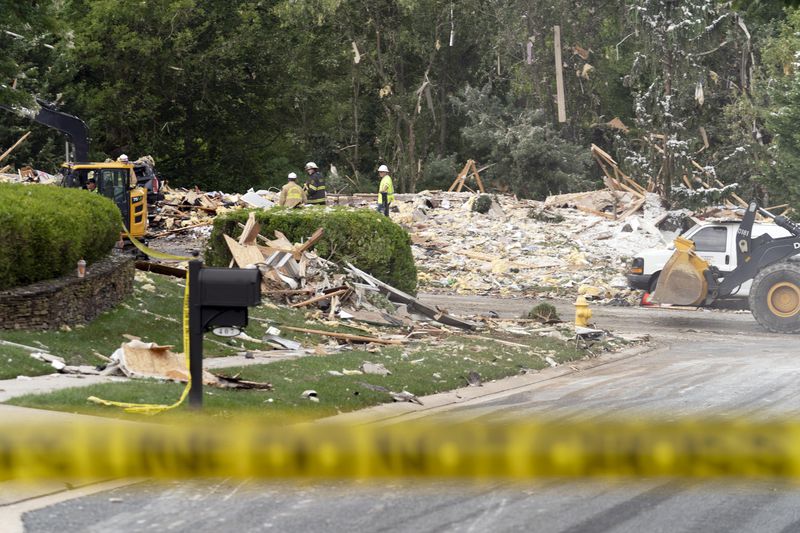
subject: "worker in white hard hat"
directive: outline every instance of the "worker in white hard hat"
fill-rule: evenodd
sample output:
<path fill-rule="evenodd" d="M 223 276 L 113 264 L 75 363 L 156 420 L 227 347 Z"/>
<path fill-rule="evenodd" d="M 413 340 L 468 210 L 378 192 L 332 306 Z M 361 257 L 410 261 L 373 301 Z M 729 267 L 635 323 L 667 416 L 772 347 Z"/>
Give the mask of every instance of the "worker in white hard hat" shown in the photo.
<path fill-rule="evenodd" d="M 378 167 L 378 174 L 380 178 L 380 182 L 378 196 L 378 212 L 382 212 L 385 216 L 389 217 L 389 209 L 390 205 L 394 200 L 394 191 L 392 178 L 389 174 L 389 169 L 385 164 Z"/>
<path fill-rule="evenodd" d="M 118 162 L 125 163 L 129 163 L 129 159 L 127 155 L 125 154 L 121 154 L 117 159 Z"/>
<path fill-rule="evenodd" d="M 289 208 L 302 207 L 306 200 L 306 193 L 297 183 L 297 173 L 292 172 L 287 175 L 288 183 L 282 187 L 279 199 L 279 205 Z"/>
<path fill-rule="evenodd" d="M 326 201 L 326 188 L 324 178 L 320 172 L 318 166 L 313 162 L 309 162 L 305 165 L 305 169 L 309 176 L 309 178 L 304 185 L 304 189 L 307 194 L 307 203 L 314 205 L 325 205 Z"/>

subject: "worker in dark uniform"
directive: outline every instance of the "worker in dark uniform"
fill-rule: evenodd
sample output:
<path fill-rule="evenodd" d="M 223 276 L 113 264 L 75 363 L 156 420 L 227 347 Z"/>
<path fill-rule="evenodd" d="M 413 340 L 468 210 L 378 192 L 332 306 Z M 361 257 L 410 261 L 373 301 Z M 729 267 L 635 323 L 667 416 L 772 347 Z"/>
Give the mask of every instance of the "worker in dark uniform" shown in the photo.
<path fill-rule="evenodd" d="M 304 188 L 307 195 L 307 203 L 313 205 L 326 205 L 326 188 L 324 178 L 320 172 L 317 165 L 313 162 L 309 162 L 305 165 L 305 169 L 309 176 L 309 178 L 306 182 Z"/>

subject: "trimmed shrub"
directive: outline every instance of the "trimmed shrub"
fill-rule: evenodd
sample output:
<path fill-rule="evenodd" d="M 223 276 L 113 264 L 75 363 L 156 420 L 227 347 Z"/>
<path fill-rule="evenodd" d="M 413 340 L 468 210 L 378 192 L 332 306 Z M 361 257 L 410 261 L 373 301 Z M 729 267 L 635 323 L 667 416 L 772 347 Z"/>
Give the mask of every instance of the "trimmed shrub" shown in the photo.
<path fill-rule="evenodd" d="M 554 323 L 561 322 L 556 309 L 552 304 L 546 303 L 540 303 L 531 309 L 524 318 L 536 320 L 545 323 Z"/>
<path fill-rule="evenodd" d="M 492 198 L 490 195 L 482 194 L 475 200 L 472 206 L 472 211 L 482 214 L 488 213 L 491 208 L 492 204 Z"/>
<path fill-rule="evenodd" d="M 0 184 L 0 255 L 0 290 L 58 277 L 76 269 L 77 261 L 82 258 L 89 264 L 107 255 L 118 239 L 122 222 L 119 211 L 113 202 L 101 196 L 81 190 L 41 185 Z"/>
<path fill-rule="evenodd" d="M 410 247 L 410 239 L 406 231 L 386 217 L 370 209 L 355 210 L 343 208 L 317 208 L 256 210 L 256 219 L 261 225 L 261 234 L 273 240 L 275 230 L 282 231 L 291 242 L 299 242 L 310 237 L 317 228 L 324 227 L 324 234 L 315 247 L 316 254 L 342 265 L 347 261 L 398 289 L 412 294 L 416 291 L 417 273 Z M 232 259 L 222 234 L 238 238 L 242 230 L 237 224 L 244 224 L 249 216 L 249 210 L 241 210 L 217 217 L 205 254 L 205 260 L 210 265 L 227 266 Z"/>

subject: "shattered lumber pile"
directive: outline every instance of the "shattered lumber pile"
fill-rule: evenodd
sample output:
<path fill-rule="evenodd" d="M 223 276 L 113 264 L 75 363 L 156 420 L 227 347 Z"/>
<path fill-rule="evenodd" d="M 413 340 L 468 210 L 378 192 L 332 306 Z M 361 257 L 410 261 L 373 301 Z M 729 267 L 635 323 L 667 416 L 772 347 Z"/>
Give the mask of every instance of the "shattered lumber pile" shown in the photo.
<path fill-rule="evenodd" d="M 592 143 L 591 152 L 593 157 L 604 173 L 603 181 L 607 188 L 603 190 L 549 196 L 545 202 L 545 207 L 556 207 L 573 208 L 593 215 L 615 220 L 624 220 L 640 210 L 647 201 L 647 194 L 653 193 L 654 185 L 651 181 L 645 189 L 634 180 L 621 171 L 618 165 L 610 155 Z"/>
<path fill-rule="evenodd" d="M 228 212 L 246 208 L 269 208 L 274 206 L 277 200 L 277 192 L 262 190 L 256 191 L 250 190 L 244 194 L 228 194 L 217 191 L 205 192 L 198 189 L 171 188 L 167 183 L 161 189 L 165 200 L 158 205 L 156 216 L 150 221 L 149 231 L 152 239 L 185 231 L 212 225 L 216 216 Z"/>
<path fill-rule="evenodd" d="M 237 241 L 226 234 L 224 237 L 233 258 L 230 265 L 242 268 L 259 268 L 262 274 L 262 294 L 275 301 L 283 303 L 293 308 L 312 308 L 326 312 L 329 319 L 353 320 L 381 326 L 414 327 L 417 321 L 434 321 L 449 326 L 470 330 L 476 328 L 474 324 L 449 315 L 446 311 L 429 306 L 348 263 L 344 268 L 313 253 L 312 249 L 325 233 L 322 228 L 317 229 L 304 243 L 291 243 L 282 232 L 275 231 L 275 239 L 270 240 L 260 234 L 260 225 L 255 219 L 255 213 L 251 213 Z M 378 295 L 383 296 L 382 307 L 373 303 Z M 371 340 L 351 338 L 357 342 L 375 342 Z"/>

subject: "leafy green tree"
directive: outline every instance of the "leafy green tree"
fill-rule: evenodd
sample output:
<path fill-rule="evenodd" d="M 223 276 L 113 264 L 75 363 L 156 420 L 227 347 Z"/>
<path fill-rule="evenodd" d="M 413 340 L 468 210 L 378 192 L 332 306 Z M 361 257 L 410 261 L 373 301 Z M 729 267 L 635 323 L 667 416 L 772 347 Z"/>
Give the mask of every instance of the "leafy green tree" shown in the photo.
<path fill-rule="evenodd" d="M 769 100 L 768 105 L 763 115 L 767 131 L 775 136 L 764 162 L 763 180 L 770 190 L 770 203 L 777 204 L 788 202 L 796 209 L 800 209 L 800 137 L 798 126 L 800 122 L 800 64 L 797 59 L 800 54 L 800 10 L 793 8 L 787 11 L 787 18 L 779 25 L 777 34 L 765 44 L 763 54 Z"/>
<path fill-rule="evenodd" d="M 276 53 L 282 37 L 268 8 L 256 1 L 188 0 L 157 0 L 135 3 L 119 0 L 71 0 L 65 14 L 81 23 L 74 28 L 74 46 L 68 59 L 75 75 L 68 88 L 68 105 L 86 119 L 92 132 L 95 157 L 114 156 L 126 151 L 129 155 L 153 154 L 162 173 L 180 183 L 235 190 L 280 182 L 291 167 L 286 162 L 296 156 L 283 127 L 283 110 L 292 104 L 283 62 L 290 58 Z"/>
<path fill-rule="evenodd" d="M 542 199 L 548 195 L 589 189 L 597 185 L 589 180 L 587 170 L 591 157 L 586 149 L 563 139 L 552 127 L 541 110 L 519 110 L 502 102 L 499 98 L 491 95 L 488 88 L 481 90 L 467 87 L 461 98 L 455 100 L 457 108 L 467 116 L 468 124 L 461 131 L 468 144 L 483 161 L 492 161 L 495 165 L 491 170 L 491 175 L 496 176 L 496 182 L 505 182 L 514 193 L 524 197 Z"/>
<path fill-rule="evenodd" d="M 692 163 L 692 159 L 704 144 L 704 139 L 720 131 L 720 110 L 738 94 L 749 90 L 751 84 L 750 35 L 741 25 L 737 14 L 728 7 L 713 0 L 636 0 L 630 4 L 631 27 L 636 33 L 631 38 L 633 60 L 629 81 L 634 92 L 635 125 L 645 143 L 629 147 L 627 160 L 640 178 L 654 180 L 663 196 L 669 198 L 673 186 L 681 184 L 682 176 L 695 177 L 712 185 L 717 178 L 712 165 L 700 172 Z"/>
<path fill-rule="evenodd" d="M 52 56 L 53 46 L 58 37 L 59 26 L 54 16 L 55 2 L 46 0 L 34 1 L 0 0 L 0 66 L 0 105 L 34 105 L 31 90 L 35 88 Z"/>

